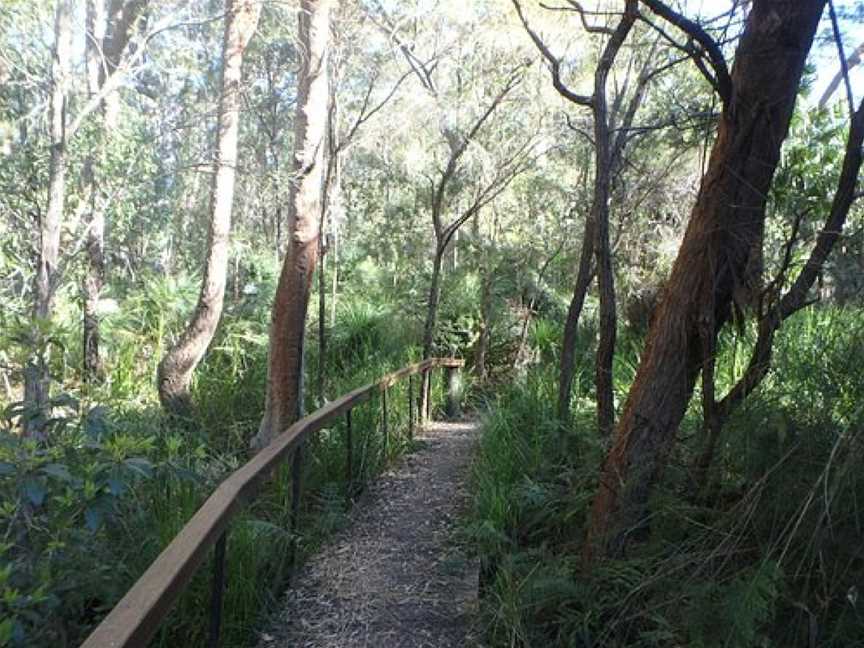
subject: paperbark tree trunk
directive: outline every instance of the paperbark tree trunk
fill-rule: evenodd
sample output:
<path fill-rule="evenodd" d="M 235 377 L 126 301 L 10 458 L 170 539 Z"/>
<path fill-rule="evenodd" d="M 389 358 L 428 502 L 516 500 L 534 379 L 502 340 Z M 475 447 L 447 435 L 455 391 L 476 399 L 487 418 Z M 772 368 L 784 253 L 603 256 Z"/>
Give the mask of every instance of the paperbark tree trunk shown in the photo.
<path fill-rule="evenodd" d="M 263 448 L 277 435 L 303 415 L 303 365 L 306 318 L 314 270 L 317 260 L 320 231 L 321 193 L 327 125 L 328 83 L 327 60 L 330 12 L 333 0 L 302 0 L 299 18 L 299 34 L 301 65 L 299 74 L 293 162 L 294 178 L 289 191 L 288 214 L 288 244 L 273 306 L 270 335 L 269 363 L 265 410 L 258 432 L 251 444 L 254 449 Z"/>
<path fill-rule="evenodd" d="M 54 44 L 51 67 L 51 86 L 49 100 L 49 128 L 50 146 L 49 183 L 47 207 L 39 222 L 39 248 L 33 298 L 33 319 L 43 324 L 36 327 L 33 355 L 25 368 L 24 402 L 26 411 L 22 428 L 25 436 L 41 436 L 50 413 L 50 376 L 47 354 L 47 341 L 43 334 L 44 326 L 52 316 L 59 252 L 61 228 L 65 199 L 66 151 L 66 86 L 70 72 L 72 41 L 72 6 L 70 0 L 58 0 L 55 9 Z"/>
<path fill-rule="evenodd" d="M 645 533 L 649 494 L 664 466 L 703 363 L 705 344 L 714 344 L 718 332 L 731 315 L 734 296 L 743 285 L 754 245 L 762 239 L 766 200 L 792 114 L 803 68 L 826 0 L 755 0 L 737 51 L 729 100 L 725 103 L 711 157 L 684 238 L 649 333 L 640 364 L 603 467 L 598 491 L 594 500 L 584 552 L 586 561 L 598 555 L 621 555 L 631 539 Z"/>
<path fill-rule="evenodd" d="M 202 284 L 196 308 L 186 329 L 159 364 L 157 378 L 160 401 L 167 411 L 177 414 L 187 414 L 192 406 L 189 390 L 193 373 L 207 349 L 213 337 L 222 313 L 227 272 L 232 208 L 237 157 L 243 53 L 257 25 L 261 4 L 254 0 L 226 0 L 226 22 L 223 41 L 223 63 L 214 178 L 211 191 L 210 218 L 207 253 Z"/>

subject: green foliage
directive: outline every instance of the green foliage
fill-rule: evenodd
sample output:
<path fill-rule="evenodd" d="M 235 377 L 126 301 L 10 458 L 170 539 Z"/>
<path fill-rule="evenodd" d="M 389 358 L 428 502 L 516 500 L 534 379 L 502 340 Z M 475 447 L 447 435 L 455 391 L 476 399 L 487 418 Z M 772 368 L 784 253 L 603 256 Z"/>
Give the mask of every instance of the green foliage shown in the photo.
<path fill-rule="evenodd" d="M 0 498 L 4 502 L 0 515 L 4 567 L 0 573 L 0 620 L 11 630 L 7 638 L 10 646 L 62 645 L 63 637 L 78 636 L 101 612 L 107 603 L 116 599 L 128 577 L 121 566 L 134 559 L 135 537 L 129 534 L 129 515 L 135 508 L 135 493 L 172 466 L 162 461 L 155 437 L 125 433 L 120 426 L 107 420 L 105 411 L 95 407 L 82 416 L 63 420 L 63 435 L 54 434 L 51 446 L 46 448 L 30 440 L 24 440 L 4 429 L 0 434 Z"/>
<path fill-rule="evenodd" d="M 595 435 L 593 402 L 576 399 L 573 432 L 562 432 L 554 422 L 555 373 L 545 366 L 530 373 L 524 382 L 504 388 L 487 419 L 473 478 L 473 507 L 467 527 L 484 564 L 482 614 L 490 646 L 724 646 L 740 648 L 805 645 L 815 636 L 820 646 L 848 646 L 860 641 L 862 621 L 856 598 L 862 571 L 859 541 L 863 520 L 856 504 L 864 494 L 864 478 L 858 469 L 864 448 L 860 431 L 864 425 L 864 393 L 851 365 L 864 356 L 858 309 L 821 308 L 804 311 L 788 322 L 777 341 L 772 375 L 727 426 L 706 495 L 694 493 L 690 468 L 701 447 L 696 412 L 689 414 L 670 464 L 651 501 L 651 538 L 622 558 L 584 566 L 580 556 L 588 508 L 603 450 Z M 752 341 L 732 333 L 723 337 L 717 375 L 721 395 L 743 371 Z M 616 362 L 616 376 L 624 385 L 633 378 L 624 368 L 634 365 L 640 342 L 624 338 Z"/>
<path fill-rule="evenodd" d="M 219 482 L 248 458 L 248 442 L 260 420 L 267 363 L 267 318 L 260 315 L 263 299 L 257 290 L 230 305 L 193 386 L 197 412 L 193 419 L 180 424 L 157 410 L 152 376 L 169 332 L 194 302 L 194 281 L 144 278 L 140 291 L 131 293 L 107 319 L 106 328 L 110 333 L 108 381 L 98 386 L 81 386 L 55 397 L 55 418 L 48 446 L 22 440 L 14 431 L 11 419 L 21 414 L 18 406 L 9 407 L 0 439 L 0 551 L 0 646 L 50 646 L 80 642 L 186 523 Z M 296 538 L 301 559 L 344 523 L 347 500 L 410 446 L 405 383 L 392 388 L 388 405 L 391 436 L 385 457 L 381 427 L 380 399 L 353 410 L 355 481 L 350 491 L 345 481 L 345 421 L 317 434 L 307 446 L 300 531 L 294 534 L 290 528 L 291 472 L 285 467 L 232 526 L 226 551 L 232 575 L 226 593 L 225 644 L 241 646 L 278 598 L 287 576 L 289 547 Z M 416 358 L 416 331 L 390 310 L 353 297 L 341 305 L 336 327 L 330 333 L 331 362 L 327 371 L 327 394 L 340 395 Z M 157 634 L 156 645 L 202 645 L 206 638 L 210 572 L 202 569 Z M 70 335 L 60 326 L 44 333 L 66 358 Z M 309 341 L 309 386 L 313 384 L 318 361 L 314 335 Z M 253 272 L 249 264 L 246 277 L 267 291 L 266 267 Z M 28 334 L 24 326 L 8 330 L 7 344 L 15 344 L 15 330 Z M 440 380 L 433 385 L 434 403 L 442 400 Z"/>

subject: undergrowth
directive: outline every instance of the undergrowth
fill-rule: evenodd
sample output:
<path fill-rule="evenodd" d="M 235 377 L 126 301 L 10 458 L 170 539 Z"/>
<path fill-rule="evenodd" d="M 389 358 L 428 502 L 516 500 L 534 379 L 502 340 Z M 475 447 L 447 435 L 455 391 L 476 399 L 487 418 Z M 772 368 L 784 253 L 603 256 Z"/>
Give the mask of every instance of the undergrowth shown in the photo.
<path fill-rule="evenodd" d="M 694 491 L 691 468 L 701 448 L 698 408 L 689 412 L 680 432 L 680 441 L 651 500 L 650 540 L 631 549 L 625 558 L 586 564 L 582 559 L 582 541 L 604 447 L 595 432 L 593 403 L 588 392 L 592 367 L 585 365 L 575 392 L 573 422 L 562 431 L 552 416 L 557 377 L 552 367 L 540 364 L 524 380 L 501 389 L 487 418 L 473 477 L 473 505 L 468 529 L 481 556 L 482 628 L 491 646 L 670 646 L 743 648 L 801 646 L 847 647 L 864 645 L 864 611 L 859 596 L 864 569 L 861 502 L 864 497 L 864 474 L 859 470 L 864 454 L 864 388 L 854 367 L 864 355 L 861 314 L 855 309 L 823 308 L 807 311 L 790 320 L 777 339 L 773 373 L 727 425 L 706 493 Z M 717 373 L 722 394 L 743 371 L 753 337 L 746 332 L 725 336 Z M 625 336 L 616 364 L 617 393 L 623 394 L 632 377 L 640 342 Z"/>
<path fill-rule="evenodd" d="M 58 395 L 48 443 L 25 442 L 15 432 L 11 421 L 22 412 L 9 406 L 0 443 L 0 646 L 77 646 L 176 535 L 218 484 L 249 458 L 248 443 L 260 421 L 265 390 L 267 351 L 267 295 L 252 294 L 255 303 L 231 303 L 192 388 L 196 411 L 192 419 L 180 421 L 166 417 L 159 409 L 153 385 L 156 364 L 194 298 L 191 281 L 147 280 L 105 323 L 107 345 L 105 380 L 95 387 L 75 381 L 65 359 L 76 354 L 74 326 L 56 334 L 63 352 L 52 354 L 55 375 L 64 370 L 66 392 Z M 222 645 L 241 646 L 255 642 L 254 631 L 285 589 L 294 544 L 300 561 L 343 524 L 350 500 L 394 458 L 412 446 L 408 439 L 407 382 L 390 388 L 388 407 L 391 434 L 386 457 L 382 443 L 380 396 L 353 410 L 354 484 L 346 483 L 345 420 L 311 437 L 304 448 L 303 493 L 298 529 L 291 529 L 291 478 L 289 466 L 281 467 L 252 504 L 232 522 L 227 538 L 227 586 L 224 603 Z M 330 331 L 325 399 L 336 397 L 420 358 L 412 343 L 420 337 L 411 320 L 354 296 L 341 304 L 336 324 Z M 205 562 L 156 635 L 153 646 L 206 645 L 211 571 Z M 307 349 L 307 401 L 311 410 L 319 395 L 313 393 L 318 362 L 316 337 L 312 334 Z M 434 380 L 432 402 L 441 403 L 441 380 Z"/>

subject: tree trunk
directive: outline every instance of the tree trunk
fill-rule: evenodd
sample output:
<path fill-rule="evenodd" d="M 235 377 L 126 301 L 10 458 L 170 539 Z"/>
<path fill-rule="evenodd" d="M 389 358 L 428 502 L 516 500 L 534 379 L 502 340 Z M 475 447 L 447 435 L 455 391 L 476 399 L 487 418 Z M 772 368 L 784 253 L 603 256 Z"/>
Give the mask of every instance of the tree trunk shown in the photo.
<path fill-rule="evenodd" d="M 301 417 L 303 410 L 303 366 L 305 327 L 311 284 L 317 260 L 321 203 L 321 189 L 327 120 L 328 83 L 327 78 L 327 49 L 331 0 L 302 0 L 299 18 L 299 39 L 302 56 L 299 75 L 293 163 L 294 179 L 290 188 L 288 206 L 288 245 L 275 297 L 271 322 L 268 376 L 265 411 L 258 433 L 252 441 L 252 448 L 263 448 L 289 425 Z"/>
<path fill-rule="evenodd" d="M 438 309 L 440 301 L 440 283 L 443 260 L 445 249 L 438 245 L 435 253 L 426 310 L 422 351 L 422 357 L 424 360 L 432 357 L 435 331 L 437 322 Z"/>
<path fill-rule="evenodd" d="M 318 251 L 320 262 L 318 269 L 318 357 L 317 380 L 317 389 L 318 407 L 323 406 L 325 401 L 325 383 L 327 344 L 326 307 L 326 294 L 327 290 L 326 277 L 327 246 L 323 242 L 325 237 L 322 233 L 319 237 L 319 247 Z M 322 210 L 321 231 L 324 232 L 325 219 Z"/>
<path fill-rule="evenodd" d="M 88 265 L 83 284 L 83 376 L 85 383 L 97 379 L 101 369 L 99 346 L 99 324 L 98 305 L 104 278 L 104 257 L 103 250 L 104 228 L 104 216 L 96 173 L 102 147 L 99 135 L 92 146 L 84 165 L 83 179 L 90 212 L 86 243 Z M 99 0 L 88 0 L 86 7 L 86 35 L 85 52 L 88 94 L 90 100 L 99 93 L 104 76 L 102 68 L 102 53 L 105 34 L 104 4 Z"/>
<path fill-rule="evenodd" d="M 613 368 L 617 323 L 612 258 L 609 235 L 609 210 L 611 175 L 617 161 L 613 160 L 609 110 L 607 105 L 606 90 L 608 75 L 619 51 L 636 21 L 636 2 L 628 0 L 621 20 L 607 42 L 595 73 L 593 103 L 592 101 L 595 143 L 595 177 L 592 210 L 595 227 L 594 253 L 596 257 L 599 300 L 599 339 L 595 362 L 595 381 L 597 404 L 598 431 L 603 437 L 611 434 L 615 419 Z M 638 108 L 638 99 L 633 105 Z"/>
<path fill-rule="evenodd" d="M 427 301 L 422 350 L 422 359 L 430 359 L 433 353 L 434 339 L 440 300 L 440 281 L 444 255 L 447 248 L 436 243 L 436 248 L 430 285 Z M 421 381 L 420 398 L 420 408 L 421 416 L 425 416 L 428 409 L 427 401 L 429 389 L 430 372 L 425 372 Z"/>
<path fill-rule="evenodd" d="M 568 424 L 570 419 L 570 403 L 575 370 L 576 344 L 579 323 L 586 296 L 594 274 L 592 263 L 594 254 L 595 228 L 593 214 L 586 219 L 577 277 L 572 298 L 569 307 L 564 330 L 561 354 L 558 390 L 558 406 L 557 410 L 560 423 L 564 425 Z"/>
<path fill-rule="evenodd" d="M 475 364 L 474 371 L 479 381 L 482 382 L 486 380 L 488 376 L 487 363 L 486 358 L 488 350 L 490 337 L 490 330 L 489 330 L 493 304 L 492 297 L 492 290 L 494 277 L 492 269 L 487 269 L 482 284 L 479 333 L 475 349 Z"/>
<path fill-rule="evenodd" d="M 830 210 L 807 260 L 789 289 L 784 295 L 768 306 L 758 323 L 757 338 L 744 374 L 719 402 L 713 400 L 713 387 L 703 390 L 711 393 L 710 406 L 704 418 L 703 433 L 706 438 L 704 447 L 694 466 L 694 482 L 698 490 L 703 490 L 723 427 L 733 413 L 760 384 L 770 370 L 774 337 L 784 321 L 811 303 L 807 298 L 821 273 L 827 260 L 843 231 L 849 211 L 856 199 L 857 182 L 864 157 L 862 146 L 864 139 L 864 99 L 852 117 L 840 176 Z M 786 274 L 791 256 L 787 253 L 787 259 L 781 268 L 776 284 Z M 710 382 L 703 371 L 703 382 Z M 790 251 L 794 238 L 786 250 Z"/>
<path fill-rule="evenodd" d="M 332 212 L 337 208 L 340 178 L 339 168 L 340 160 L 340 146 L 337 140 L 338 116 L 338 108 L 335 79 L 331 77 L 328 91 L 327 150 L 326 168 L 322 189 L 322 204 L 320 221 L 319 252 L 320 264 L 318 274 L 318 347 L 317 392 L 319 406 L 323 406 L 325 399 L 325 383 L 327 355 L 327 330 L 326 309 L 327 293 L 326 270 L 326 257 L 332 250 L 327 234 L 328 223 L 332 232 L 335 228 L 335 219 Z"/>
<path fill-rule="evenodd" d="M 609 205 L 611 165 L 609 129 L 607 121 L 604 78 L 602 85 L 602 92 L 598 91 L 595 96 L 595 169 L 596 177 L 592 210 L 595 227 L 594 249 L 596 258 L 599 301 L 599 338 L 595 362 L 595 378 L 598 430 L 601 436 L 609 436 L 614 425 L 613 363 L 616 339 L 617 325 L 615 292 L 609 235 Z"/>
<path fill-rule="evenodd" d="M 88 382 L 97 379 L 102 370 L 100 352 L 100 325 L 98 308 L 105 276 L 104 255 L 105 208 L 102 204 L 98 170 L 102 152 L 104 135 L 114 129 L 119 111 L 119 93 L 115 90 L 104 97 L 99 106 L 102 126 L 84 164 L 84 192 L 89 202 L 89 213 L 86 246 L 88 264 L 83 283 L 83 378 Z M 121 57 L 127 46 L 136 21 L 147 5 L 147 0 L 128 0 L 124 5 L 118 0 L 112 2 L 106 25 L 104 0 L 86 0 L 86 33 L 85 51 L 88 99 L 93 100 L 103 88 L 109 73 L 114 71 L 120 65 Z"/>
<path fill-rule="evenodd" d="M 331 328 L 335 327 L 336 321 L 338 291 L 339 255 L 339 234 L 337 225 L 333 231 L 333 248 L 331 254 L 332 258 L 331 283 L 330 316 L 330 324 Z"/>
<path fill-rule="evenodd" d="M 737 51 L 732 78 L 732 92 L 721 115 L 717 138 L 685 235 L 647 339 L 646 346 L 610 450 L 603 465 L 599 488 L 594 500 L 585 548 L 585 557 L 622 554 L 632 536 L 646 531 L 647 505 L 651 489 L 662 470 L 694 388 L 703 360 L 705 322 L 709 322 L 712 340 L 732 313 L 733 296 L 743 280 L 754 244 L 763 233 L 766 200 L 792 113 L 803 67 L 826 0 L 755 0 Z"/>
<path fill-rule="evenodd" d="M 243 52 L 256 28 L 261 4 L 252 0 L 226 0 L 226 22 L 223 41 L 223 68 L 219 111 L 215 171 L 211 192 L 210 217 L 207 255 L 198 303 L 187 328 L 161 361 L 157 373 L 159 396 L 163 406 L 169 413 L 188 414 L 192 405 L 189 390 L 193 373 L 211 342 L 222 313 L 228 264 L 229 242 L 238 141 Z"/>
<path fill-rule="evenodd" d="M 43 334 L 45 326 L 52 317 L 61 229 L 65 198 L 66 150 L 65 122 L 66 102 L 66 87 L 70 70 L 72 42 L 72 9 L 70 0 L 58 0 L 55 9 L 55 40 L 51 68 L 51 87 L 49 101 L 50 154 L 48 199 L 46 211 L 40 220 L 40 236 L 38 260 L 34 283 L 33 319 L 39 323 L 34 341 L 34 353 L 24 372 L 25 381 L 24 400 L 26 411 L 23 423 L 24 436 L 41 436 L 46 422 L 50 415 L 50 375 L 47 356 L 47 340 Z"/>

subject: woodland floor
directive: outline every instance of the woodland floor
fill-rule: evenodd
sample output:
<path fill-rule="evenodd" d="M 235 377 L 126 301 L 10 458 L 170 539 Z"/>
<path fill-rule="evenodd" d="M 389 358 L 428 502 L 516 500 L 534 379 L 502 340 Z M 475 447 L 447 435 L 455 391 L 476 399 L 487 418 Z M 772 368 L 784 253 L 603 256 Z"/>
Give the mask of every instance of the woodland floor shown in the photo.
<path fill-rule="evenodd" d="M 466 480 L 479 428 L 477 422 L 433 423 L 417 436 L 421 446 L 373 483 L 352 509 L 347 526 L 303 566 L 269 630 L 259 636 L 258 648 L 307 647 L 441 648 L 466 646 L 476 604 L 477 568 L 455 536 L 457 519 L 467 502 Z"/>

